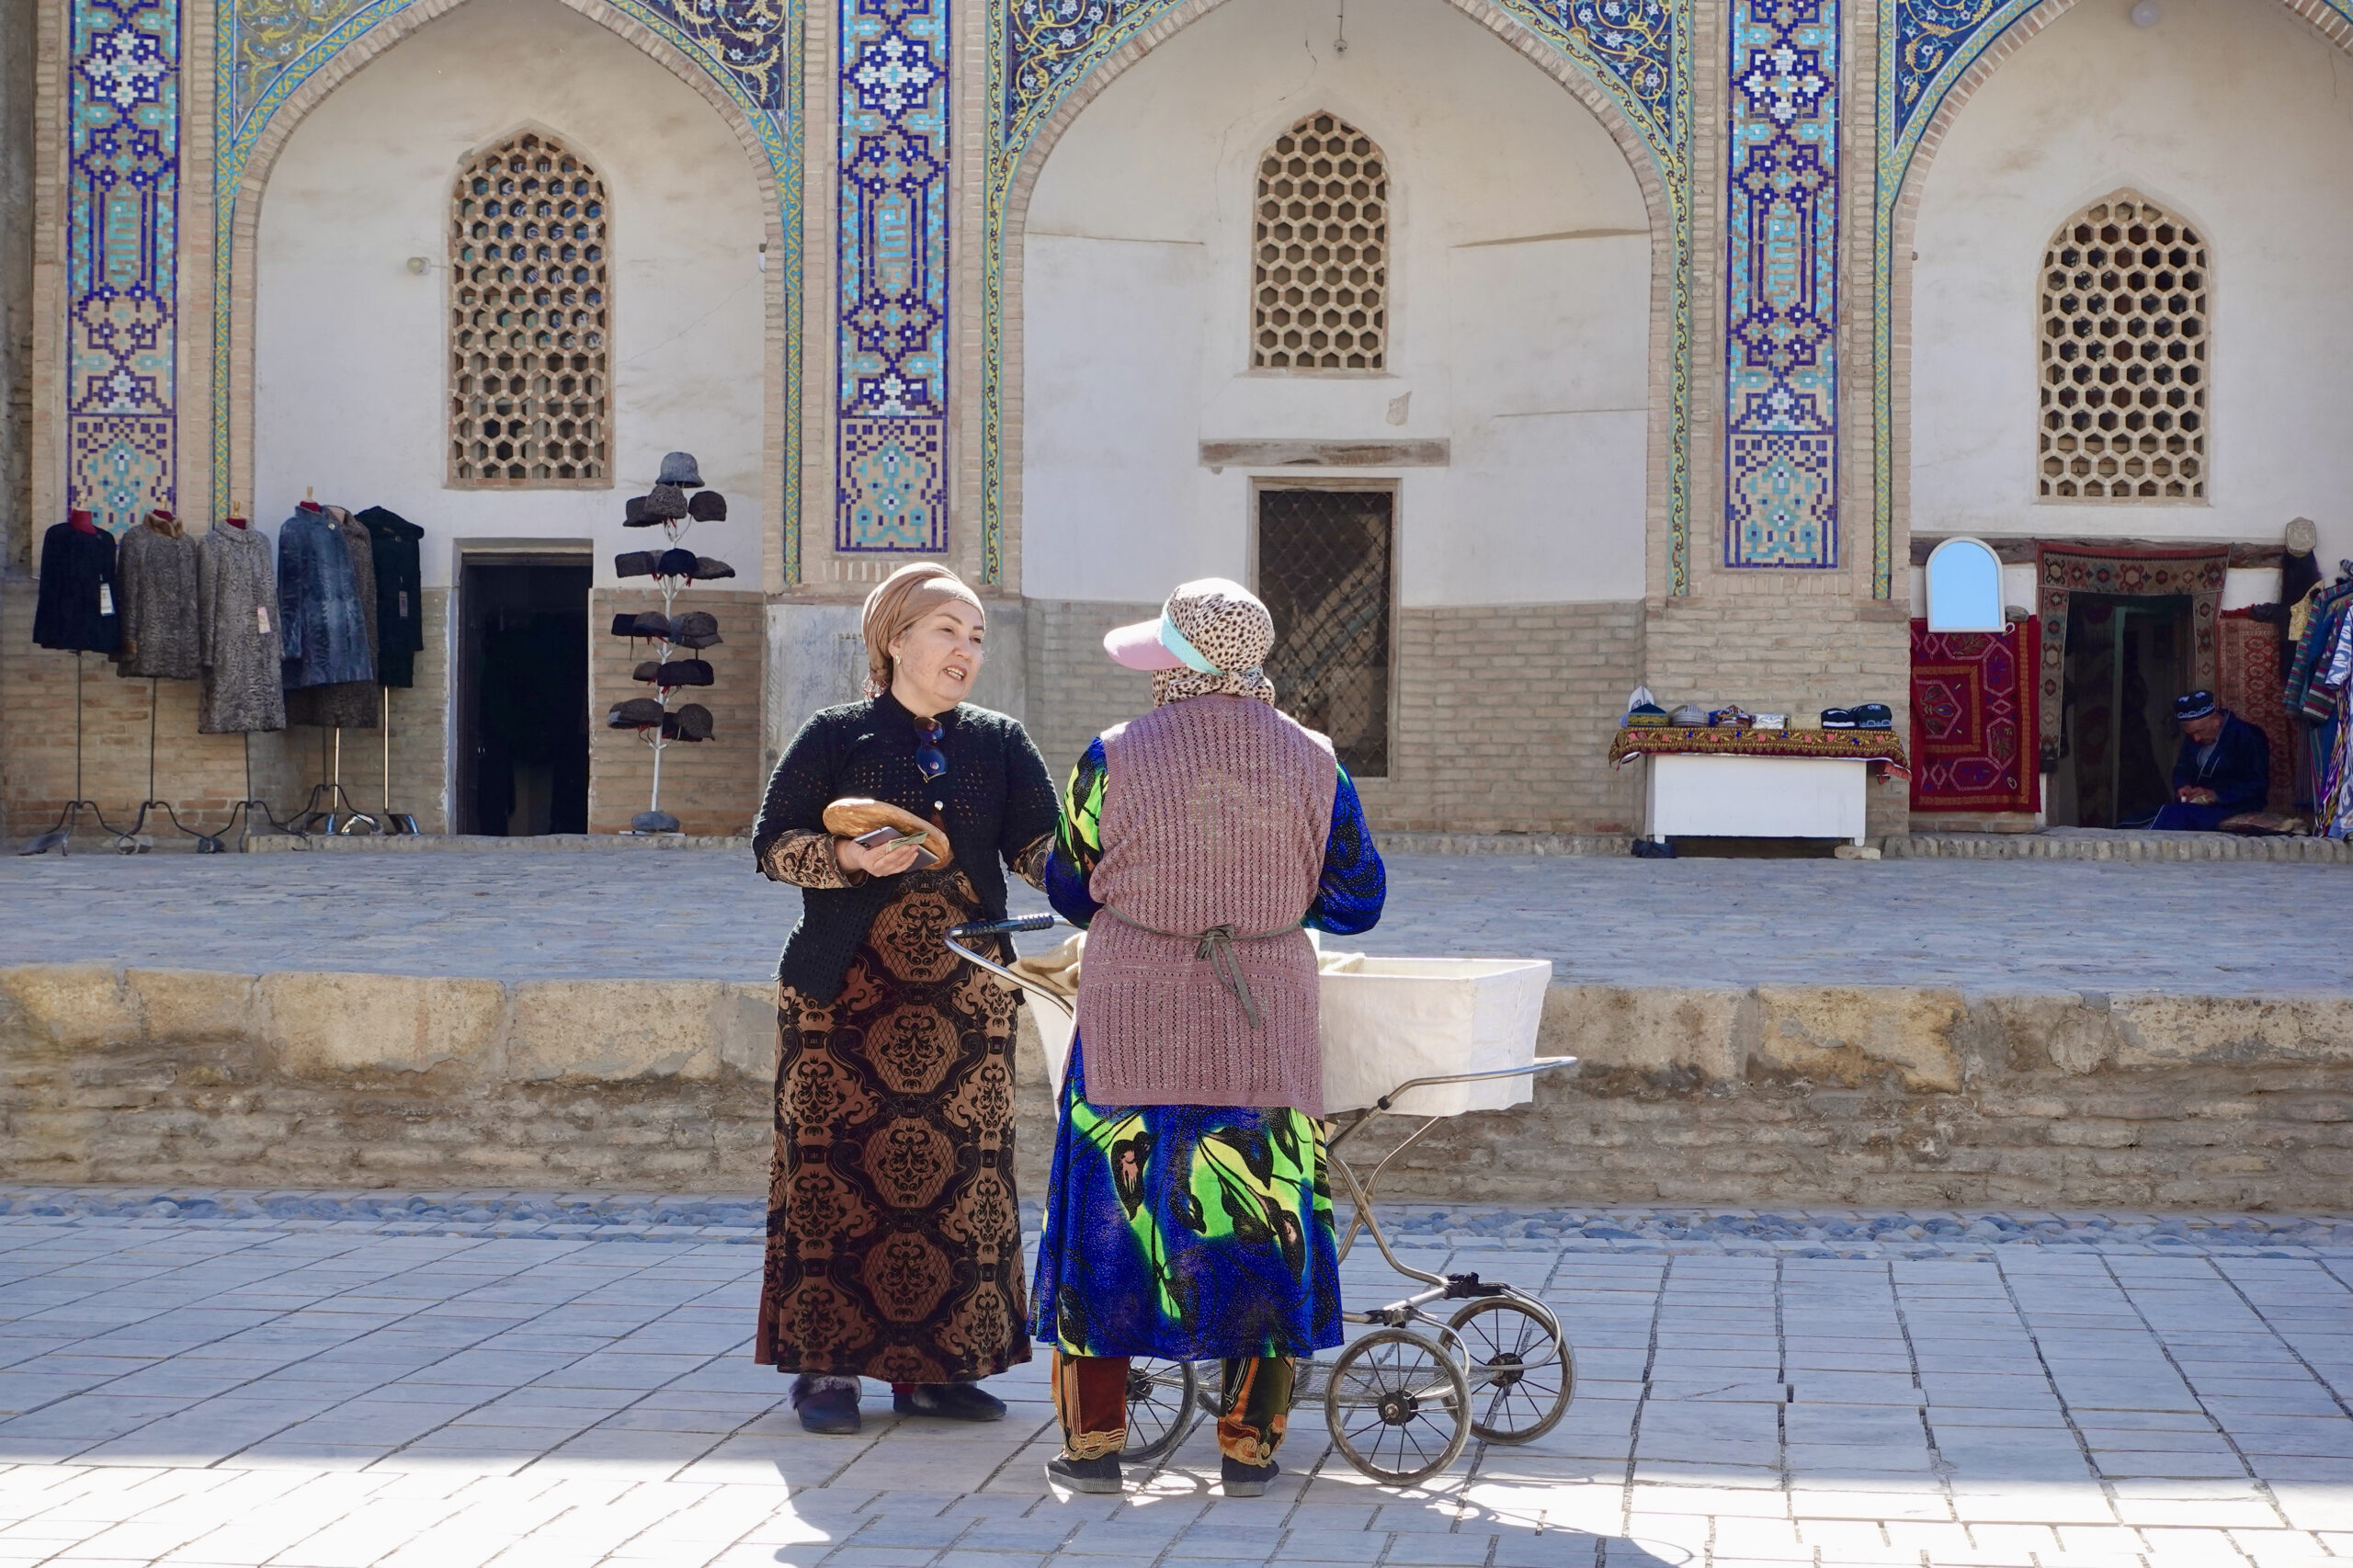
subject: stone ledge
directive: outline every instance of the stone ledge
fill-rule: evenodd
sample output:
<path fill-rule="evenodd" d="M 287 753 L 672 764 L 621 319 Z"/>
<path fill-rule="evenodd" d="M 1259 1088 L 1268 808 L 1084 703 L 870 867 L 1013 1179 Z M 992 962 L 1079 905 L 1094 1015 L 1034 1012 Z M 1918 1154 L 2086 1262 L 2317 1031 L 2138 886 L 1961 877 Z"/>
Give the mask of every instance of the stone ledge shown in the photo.
<path fill-rule="evenodd" d="M 1384 1192 L 1397 1199 L 2311 1209 L 2353 1207 L 2353 997 L 1983 993 L 1932 986 L 1692 987 L 1559 984 L 1547 995 L 1540 1046 L 1584 1059 L 1579 1074 L 1544 1079 L 1529 1106 L 1454 1119 L 1402 1159 Z M 756 1182 L 770 1140 L 775 1024 L 771 984 L 732 981 L 524 981 L 292 971 L 248 974 L 85 965 L 0 968 L 0 1180 L 694 1190 Z M 1051 1142 L 1052 1116 L 1033 1030 L 1025 1024 L 1018 1051 L 1017 1168 L 1035 1196 Z"/>
<path fill-rule="evenodd" d="M 2218 833 L 2169 833 L 2075 829 L 2047 829 L 2029 833 L 1919 833 L 1892 835 L 1882 842 L 1886 858 L 1941 858 L 2002 860 L 2036 859 L 2154 861 L 2227 861 L 2353 865 L 2353 842 L 2306 836 L 2247 836 Z"/>
<path fill-rule="evenodd" d="M 722 850 L 750 854 L 751 836 L 672 834 L 640 836 L 621 834 L 551 835 L 516 837 L 470 835 L 309 835 L 257 834 L 247 838 L 244 846 L 246 853 L 284 853 L 314 851 L 342 853 L 447 853 L 661 851 L 669 850 Z"/>

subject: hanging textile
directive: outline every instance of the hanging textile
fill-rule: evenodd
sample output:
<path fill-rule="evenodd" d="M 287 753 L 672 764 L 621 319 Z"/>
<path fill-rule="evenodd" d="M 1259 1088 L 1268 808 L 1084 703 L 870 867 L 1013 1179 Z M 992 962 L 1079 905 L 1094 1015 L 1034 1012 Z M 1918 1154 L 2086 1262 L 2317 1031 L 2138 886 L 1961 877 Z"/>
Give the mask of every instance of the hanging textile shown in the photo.
<path fill-rule="evenodd" d="M 2191 687 L 2212 689 L 2218 677 L 2216 628 L 2228 562 L 2228 551 L 2083 550 L 2043 544 L 2038 546 L 2038 614 L 2042 624 L 2038 678 L 2040 763 L 2045 771 L 2055 768 L 2062 740 L 2066 636 L 2071 596 L 2077 593 L 2122 596 L 2188 596 L 2192 602 Z"/>
<path fill-rule="evenodd" d="M 2040 630 L 2034 618 L 2012 623 L 2003 632 L 1930 632 L 1924 619 L 1911 622 L 1912 810 L 1918 812 L 2034 812 L 2040 808 L 2040 775 L 2033 745 Z"/>
<path fill-rule="evenodd" d="M 2280 699 L 2278 675 L 2281 660 L 2280 628 L 2243 610 L 2223 611 L 2217 623 L 2218 674 L 2212 691 L 2221 705 L 2265 733 L 2269 743 L 2270 783 L 2265 810 L 2284 811 L 2294 800 L 2296 723 Z"/>

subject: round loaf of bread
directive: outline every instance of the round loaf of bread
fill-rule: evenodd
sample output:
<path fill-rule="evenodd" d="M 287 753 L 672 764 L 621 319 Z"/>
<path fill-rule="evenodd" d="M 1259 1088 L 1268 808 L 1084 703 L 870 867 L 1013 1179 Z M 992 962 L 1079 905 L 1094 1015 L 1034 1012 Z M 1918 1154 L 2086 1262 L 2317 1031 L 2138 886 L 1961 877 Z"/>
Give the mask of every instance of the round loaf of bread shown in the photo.
<path fill-rule="evenodd" d="M 844 837 L 857 837 L 880 828 L 890 827 L 903 833 L 922 832 L 926 836 L 925 847 L 938 858 L 938 867 L 952 862 L 952 849 L 944 832 L 910 812 L 888 803 L 866 798 L 844 797 L 830 802 L 822 815 L 827 832 Z"/>

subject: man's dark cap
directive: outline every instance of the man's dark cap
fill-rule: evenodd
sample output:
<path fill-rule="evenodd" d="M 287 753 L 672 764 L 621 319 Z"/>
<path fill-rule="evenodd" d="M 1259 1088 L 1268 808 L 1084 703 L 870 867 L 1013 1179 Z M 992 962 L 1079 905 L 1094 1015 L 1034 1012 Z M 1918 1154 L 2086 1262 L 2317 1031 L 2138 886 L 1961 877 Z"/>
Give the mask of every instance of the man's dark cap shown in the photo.
<path fill-rule="evenodd" d="M 727 504 L 722 494 L 711 490 L 703 490 L 689 498 L 688 505 L 688 516 L 696 521 L 712 522 L 725 520 L 728 515 Z"/>
<path fill-rule="evenodd" d="M 700 659 L 673 660 L 659 665 L 655 680 L 664 687 L 707 687 L 714 684 L 714 674 L 711 665 Z"/>
<path fill-rule="evenodd" d="M 674 547 L 661 553 L 654 567 L 654 574 L 664 576 L 692 577 L 695 573 L 697 558 L 692 551 Z"/>
<path fill-rule="evenodd" d="M 614 706 L 608 715 L 608 726 L 617 729 L 641 729 L 661 724 L 665 715 L 661 704 L 653 699 L 639 698 L 629 699 Z"/>
<path fill-rule="evenodd" d="M 2210 690 L 2199 689 L 2177 697 L 2174 705 L 2174 716 L 2177 722 L 2191 722 L 2209 716 L 2218 710 L 2213 694 Z"/>

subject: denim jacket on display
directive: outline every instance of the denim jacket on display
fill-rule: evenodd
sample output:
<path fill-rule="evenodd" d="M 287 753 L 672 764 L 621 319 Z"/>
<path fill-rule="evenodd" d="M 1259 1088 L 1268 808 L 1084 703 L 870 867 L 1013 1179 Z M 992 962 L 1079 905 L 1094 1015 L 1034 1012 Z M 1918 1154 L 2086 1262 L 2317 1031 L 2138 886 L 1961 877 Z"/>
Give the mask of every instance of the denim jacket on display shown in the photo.
<path fill-rule="evenodd" d="M 278 538 L 278 582 L 283 644 L 283 684 L 287 689 L 374 679 L 373 650 L 348 548 L 335 525 L 324 511 L 299 509 L 282 524 Z"/>

